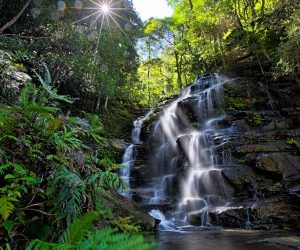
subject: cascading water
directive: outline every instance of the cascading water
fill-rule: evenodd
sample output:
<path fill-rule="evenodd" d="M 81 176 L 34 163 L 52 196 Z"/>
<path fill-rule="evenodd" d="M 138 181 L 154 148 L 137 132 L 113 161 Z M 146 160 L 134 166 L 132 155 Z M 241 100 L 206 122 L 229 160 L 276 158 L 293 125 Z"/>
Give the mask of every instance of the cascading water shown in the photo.
<path fill-rule="evenodd" d="M 143 124 L 150 116 L 153 112 L 153 110 L 150 110 L 145 116 L 141 117 L 135 121 L 134 122 L 134 127 L 132 131 L 131 139 L 132 143 L 127 147 L 123 156 L 123 158 L 122 163 L 123 167 L 120 172 L 120 175 L 128 190 L 125 191 L 123 190 L 120 191 L 120 194 L 129 199 L 131 199 L 130 184 L 130 173 L 134 163 L 134 155 L 135 147 L 139 144 L 141 143 L 140 136 Z"/>
<path fill-rule="evenodd" d="M 222 176 L 221 170 L 224 165 L 231 162 L 230 151 L 226 148 L 227 140 L 224 131 L 217 130 L 217 123 L 223 118 L 216 115 L 222 108 L 222 92 L 223 84 L 228 80 L 216 74 L 202 76 L 197 79 L 196 83 L 184 89 L 179 97 L 163 110 L 154 128 L 153 133 L 148 142 L 150 150 L 149 167 L 152 171 L 152 175 L 148 177 L 148 181 L 145 186 L 145 190 L 152 190 L 152 196 L 148 199 L 144 199 L 144 203 L 155 205 L 168 204 L 177 204 L 173 210 L 165 215 L 155 209 L 149 213 L 154 217 L 164 222 L 160 224 L 160 229 L 170 230 L 172 227 L 175 231 L 188 225 L 189 217 L 198 214 L 199 218 L 199 224 L 203 226 L 210 226 L 208 213 L 224 209 L 228 204 L 228 200 L 227 187 Z M 197 126 L 190 122 L 184 109 L 186 100 L 193 101 L 193 113 L 197 115 Z M 180 162 L 179 154 L 183 154 L 186 159 L 185 163 Z"/>

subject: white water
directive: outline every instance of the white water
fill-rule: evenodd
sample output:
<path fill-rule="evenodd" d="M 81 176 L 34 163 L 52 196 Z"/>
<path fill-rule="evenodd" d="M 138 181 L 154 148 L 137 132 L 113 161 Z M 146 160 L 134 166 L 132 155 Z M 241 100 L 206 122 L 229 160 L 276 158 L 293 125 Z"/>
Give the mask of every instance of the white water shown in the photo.
<path fill-rule="evenodd" d="M 132 143 L 127 147 L 123 156 L 123 158 L 122 163 L 123 167 L 120 172 L 120 175 L 123 181 L 127 188 L 127 190 L 119 190 L 120 194 L 129 199 L 131 199 L 130 186 L 130 175 L 134 162 L 134 154 L 135 146 L 141 143 L 141 141 L 140 137 L 143 124 L 150 116 L 153 112 L 153 110 L 150 110 L 145 116 L 141 117 L 135 121 L 134 122 L 134 128 L 133 128 L 131 137 Z"/>
<path fill-rule="evenodd" d="M 157 210 L 152 210 L 150 214 L 161 221 L 159 229 L 168 231 L 181 230 L 188 225 L 188 216 L 194 214 L 200 214 L 200 224 L 204 227 L 210 226 L 209 219 L 209 213 L 225 210 L 229 203 L 226 184 L 222 176 L 222 166 L 231 162 L 231 153 L 226 146 L 228 142 L 226 137 L 222 131 L 218 130 L 216 124 L 225 117 L 214 115 L 221 112 L 223 105 L 223 84 L 229 80 L 214 74 L 209 76 L 198 79 L 195 84 L 184 89 L 178 99 L 174 100 L 170 105 L 163 110 L 150 139 L 150 145 L 152 145 L 152 151 L 149 164 L 154 173 L 149 179 L 147 189 L 153 189 L 153 196 L 144 203 L 153 204 L 163 204 L 176 203 L 176 209 L 166 215 Z M 195 127 L 191 124 L 182 107 L 182 102 L 188 99 L 197 101 L 193 112 L 197 114 L 199 126 Z M 187 160 L 187 166 L 179 166 L 178 161 L 178 155 L 183 152 Z M 178 190 L 174 191 L 175 187 L 171 186 L 176 178 Z M 221 153 L 216 153 L 217 148 L 222 148 Z"/>

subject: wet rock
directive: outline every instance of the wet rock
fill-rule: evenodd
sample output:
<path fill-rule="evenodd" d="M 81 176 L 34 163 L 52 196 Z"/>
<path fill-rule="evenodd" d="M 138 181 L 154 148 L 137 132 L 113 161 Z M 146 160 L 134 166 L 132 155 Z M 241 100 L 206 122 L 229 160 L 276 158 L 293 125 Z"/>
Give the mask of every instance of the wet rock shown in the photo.
<path fill-rule="evenodd" d="M 194 226 L 201 226 L 202 224 L 202 214 L 200 213 L 188 213 L 187 215 L 187 219 L 188 223 Z"/>
<path fill-rule="evenodd" d="M 300 249 L 300 237 L 296 236 L 288 236 L 290 237 L 267 238 L 259 241 L 259 242 L 272 244 L 282 246 L 287 248 Z"/>
<path fill-rule="evenodd" d="M 289 154 L 281 153 L 272 153 L 268 154 L 262 154 L 258 156 L 256 163 L 256 168 L 260 170 L 261 170 L 282 176 L 283 181 L 284 180 L 296 180 L 300 179 L 300 161 L 299 163 L 300 158 Z"/>
<path fill-rule="evenodd" d="M 131 187 L 136 187 L 144 185 L 146 183 L 146 179 L 151 173 L 151 167 L 150 169 L 148 165 L 137 165 L 139 166 L 134 166 L 131 171 L 131 179 L 130 183 Z"/>
<path fill-rule="evenodd" d="M 288 190 L 289 193 L 293 198 L 297 200 L 297 203 L 300 199 L 300 186 L 296 186 L 291 188 Z"/>
<path fill-rule="evenodd" d="M 111 191 L 108 191 L 101 193 L 99 198 L 103 203 L 104 204 L 111 209 L 113 214 L 113 218 L 133 216 L 135 220 L 144 230 L 149 231 L 154 231 L 155 229 L 156 223 L 155 219 L 142 209 L 142 207 L 135 203 L 127 200 L 127 199 L 120 195 L 116 192 Z"/>
<path fill-rule="evenodd" d="M 240 146 L 234 149 L 234 152 L 239 154 L 258 153 L 278 152 L 280 152 L 288 151 L 289 149 L 289 148 L 285 141 L 277 141 L 273 143 L 255 144 L 250 144 L 248 145 Z"/>
<path fill-rule="evenodd" d="M 242 207 L 236 207 L 225 210 L 224 212 L 218 213 L 210 213 L 209 216 L 212 224 L 215 225 L 221 225 L 225 227 L 238 228 L 244 228 L 246 227 L 247 217 L 247 210 L 246 210 Z"/>
<path fill-rule="evenodd" d="M 235 166 L 228 167 L 224 169 L 222 169 L 222 173 L 223 175 L 227 180 L 234 188 L 236 193 L 241 193 L 251 191 L 249 189 L 255 180 L 258 178 L 250 167 L 242 165 L 233 165 Z"/>
<path fill-rule="evenodd" d="M 124 140 L 116 139 L 110 139 L 109 141 L 112 147 L 113 147 L 119 150 L 125 150 L 127 146 L 126 142 Z"/>
<path fill-rule="evenodd" d="M 296 205 L 289 204 L 285 198 L 273 198 L 268 200 L 256 201 L 249 201 L 242 204 L 238 204 L 215 213 L 210 213 L 209 217 L 210 216 L 212 224 L 218 223 L 223 226 L 227 227 L 238 228 L 243 228 L 248 227 L 254 229 L 293 229 L 297 228 L 300 221 L 300 215 L 299 211 L 295 212 Z"/>

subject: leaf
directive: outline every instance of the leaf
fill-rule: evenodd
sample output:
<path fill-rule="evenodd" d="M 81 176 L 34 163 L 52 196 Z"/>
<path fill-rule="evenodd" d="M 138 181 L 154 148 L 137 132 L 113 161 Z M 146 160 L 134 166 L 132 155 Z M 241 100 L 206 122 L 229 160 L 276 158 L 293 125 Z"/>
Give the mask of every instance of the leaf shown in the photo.
<path fill-rule="evenodd" d="M 69 96 L 63 95 L 61 95 L 57 94 L 57 92 L 54 88 L 50 86 L 51 82 L 51 78 L 50 73 L 46 64 L 44 64 L 45 70 L 45 80 L 43 79 L 42 78 L 35 70 L 33 71 L 38 78 L 44 89 L 47 91 L 51 98 L 58 100 L 60 100 L 71 104 L 75 101 L 69 99 Z"/>
<path fill-rule="evenodd" d="M 2 224 L 2 225 L 6 230 L 9 236 L 10 235 L 11 235 L 14 225 L 14 222 L 12 221 L 4 221 Z"/>
<path fill-rule="evenodd" d="M 12 249 L 9 243 L 6 243 L 6 250 L 12 250 Z"/>
<path fill-rule="evenodd" d="M 82 241 L 89 231 L 93 225 L 93 221 L 98 217 L 98 213 L 96 212 L 89 212 L 84 215 L 80 218 L 76 219 L 74 223 L 71 225 L 69 227 L 60 238 L 59 242 L 64 243 L 68 243 L 70 244 Z"/>
<path fill-rule="evenodd" d="M 41 179 L 40 178 L 36 178 L 28 176 L 26 177 L 20 178 L 20 180 L 24 181 L 31 184 L 37 184 L 41 182 Z"/>
<path fill-rule="evenodd" d="M 11 214 L 13 212 L 14 206 L 13 202 L 16 202 L 17 200 L 16 198 L 12 197 L 1 197 L 0 200 L 0 214 L 5 222 L 7 219 Z"/>
<path fill-rule="evenodd" d="M 8 135 L 6 135 L 2 137 L 1 136 L 0 141 L 1 141 L 5 139 L 8 139 L 13 140 L 17 142 L 19 142 L 19 139 L 17 137 Z"/>
<path fill-rule="evenodd" d="M 7 174 L 4 178 L 5 180 L 10 179 L 15 179 L 16 177 L 15 176 L 11 174 Z"/>

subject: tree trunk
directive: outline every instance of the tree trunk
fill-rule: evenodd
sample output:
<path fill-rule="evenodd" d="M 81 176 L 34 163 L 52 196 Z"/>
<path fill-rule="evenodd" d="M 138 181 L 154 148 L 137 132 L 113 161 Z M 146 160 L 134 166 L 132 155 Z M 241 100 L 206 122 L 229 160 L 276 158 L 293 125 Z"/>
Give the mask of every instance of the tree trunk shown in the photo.
<path fill-rule="evenodd" d="M 108 110 L 108 103 L 109 97 L 106 97 L 105 104 L 104 106 L 105 110 Z"/>
<path fill-rule="evenodd" d="M 96 102 L 95 112 L 99 111 L 101 98 L 99 97 L 97 97 Z"/>
<path fill-rule="evenodd" d="M 193 4 L 192 0 L 188 0 L 189 4 L 190 10 L 193 10 Z"/>
<path fill-rule="evenodd" d="M 176 65 L 177 81 L 178 87 L 181 91 L 182 87 L 182 78 L 181 67 L 178 53 L 175 50 L 175 57 Z"/>
<path fill-rule="evenodd" d="M 16 22 L 21 16 L 24 12 L 31 2 L 33 0 L 27 0 L 27 1 L 23 7 L 18 13 L 17 15 L 12 18 L 9 22 L 3 25 L 0 29 L 0 33 L 3 33 L 4 29 L 5 30 Z"/>

